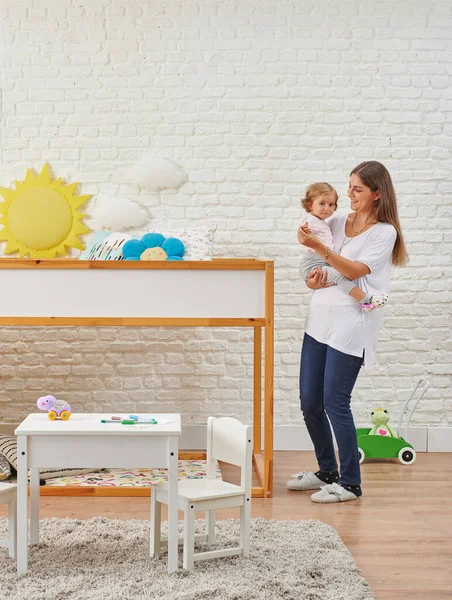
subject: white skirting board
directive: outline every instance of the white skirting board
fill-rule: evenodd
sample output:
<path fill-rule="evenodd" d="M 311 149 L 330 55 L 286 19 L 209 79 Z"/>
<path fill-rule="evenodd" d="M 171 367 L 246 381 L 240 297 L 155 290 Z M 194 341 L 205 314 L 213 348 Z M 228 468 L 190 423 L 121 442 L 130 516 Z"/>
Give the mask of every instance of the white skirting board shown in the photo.
<path fill-rule="evenodd" d="M 413 445 L 417 452 L 452 452 L 452 427 L 410 427 L 407 441 Z M 305 426 L 275 426 L 274 431 L 274 450 L 313 450 L 312 444 Z M 406 435 L 402 430 L 402 438 Z"/>
<path fill-rule="evenodd" d="M 407 441 L 413 445 L 417 452 L 452 452 L 452 427 L 410 427 L 409 432 L 409 438 Z M 313 450 L 313 446 L 305 426 L 290 426 L 276 425 L 274 428 L 274 450 L 299 451 L 306 451 Z M 190 426 L 182 427 L 182 434 L 180 442 L 180 447 L 186 449 L 198 449 L 204 447 L 203 440 L 205 440 L 206 429 L 203 425 L 198 426 Z M 403 430 L 402 436 L 406 435 Z"/>
<path fill-rule="evenodd" d="M 452 427 L 413 427 L 409 429 L 410 434 L 408 440 L 418 452 L 452 452 Z M 309 451 L 314 449 L 305 426 L 293 426 L 275 425 L 274 430 L 274 450 L 297 451 Z M 179 448 L 187 450 L 193 450 L 206 449 L 206 426 L 202 425 L 182 426 L 182 434 Z M 13 434 L 17 424 L 0 424 L 0 434 Z"/>
<path fill-rule="evenodd" d="M 428 452 L 452 452 L 452 427 L 442 427 L 434 428 L 432 427 L 428 429 Z"/>

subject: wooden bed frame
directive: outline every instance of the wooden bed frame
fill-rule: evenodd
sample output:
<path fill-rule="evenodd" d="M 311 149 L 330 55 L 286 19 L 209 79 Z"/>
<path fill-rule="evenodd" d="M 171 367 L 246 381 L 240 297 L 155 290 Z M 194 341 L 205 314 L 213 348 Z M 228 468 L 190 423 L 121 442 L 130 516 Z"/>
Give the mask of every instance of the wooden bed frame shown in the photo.
<path fill-rule="evenodd" d="M 0 326 L 120 326 L 147 327 L 159 326 L 182 327 L 252 327 L 254 331 L 253 436 L 253 460 L 259 485 L 252 488 L 252 497 L 271 497 L 273 488 L 273 382 L 274 360 L 274 262 L 265 260 L 228 258 L 209 261 L 85 261 L 77 259 L 35 259 L 1 258 Z M 41 488 L 41 495 L 121 495 L 125 496 L 150 495 L 149 489 L 131 488 L 72 487 L 46 488 Z M 262 436 L 262 330 L 264 330 L 264 382 L 263 399 L 264 431 Z M 206 453 L 180 452 L 180 458 L 204 459 Z"/>

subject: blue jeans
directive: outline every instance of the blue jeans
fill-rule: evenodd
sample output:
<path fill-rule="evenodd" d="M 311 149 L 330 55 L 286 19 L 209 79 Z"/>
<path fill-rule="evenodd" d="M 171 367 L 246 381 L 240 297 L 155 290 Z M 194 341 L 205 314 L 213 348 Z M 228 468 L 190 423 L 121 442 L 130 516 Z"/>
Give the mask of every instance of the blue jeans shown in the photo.
<path fill-rule="evenodd" d="M 337 465 L 329 419 L 333 428 L 339 450 L 340 468 L 340 480 L 342 484 L 356 485 L 360 484 L 360 470 L 356 431 L 350 407 L 351 394 L 364 359 L 352 356 L 336 350 L 325 344 L 320 343 L 305 333 L 302 348 L 300 370 L 300 396 L 301 408 L 308 431 L 314 446 L 320 470 L 329 472 L 337 470 Z"/>

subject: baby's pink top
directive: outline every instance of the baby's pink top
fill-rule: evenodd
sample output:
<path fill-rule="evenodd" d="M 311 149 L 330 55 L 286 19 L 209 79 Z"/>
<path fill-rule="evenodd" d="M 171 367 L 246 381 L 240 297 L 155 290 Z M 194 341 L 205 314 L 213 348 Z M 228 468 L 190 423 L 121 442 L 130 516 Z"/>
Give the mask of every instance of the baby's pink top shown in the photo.
<path fill-rule="evenodd" d="M 331 230 L 326 221 L 314 216 L 310 213 L 306 213 L 300 224 L 300 226 L 307 223 L 313 234 L 317 236 L 326 246 L 332 248 L 333 246 L 333 238 Z M 305 246 L 301 245 L 301 251 L 308 253 L 315 253 L 314 250 Z"/>

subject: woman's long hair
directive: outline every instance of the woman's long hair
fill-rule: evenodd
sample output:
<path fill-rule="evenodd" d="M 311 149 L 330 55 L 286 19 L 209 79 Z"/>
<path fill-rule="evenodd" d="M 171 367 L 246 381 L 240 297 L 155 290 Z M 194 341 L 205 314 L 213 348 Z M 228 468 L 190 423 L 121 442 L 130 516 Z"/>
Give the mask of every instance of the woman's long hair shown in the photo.
<path fill-rule="evenodd" d="M 408 257 L 402 233 L 398 215 L 396 196 L 390 174 L 383 164 L 376 161 L 367 161 L 361 163 L 352 170 L 350 175 L 355 174 L 360 178 L 362 182 L 374 192 L 380 191 L 380 198 L 374 201 L 374 215 L 379 222 L 390 223 L 397 230 L 397 236 L 392 255 L 392 264 L 396 266 L 403 266 L 408 261 Z"/>

